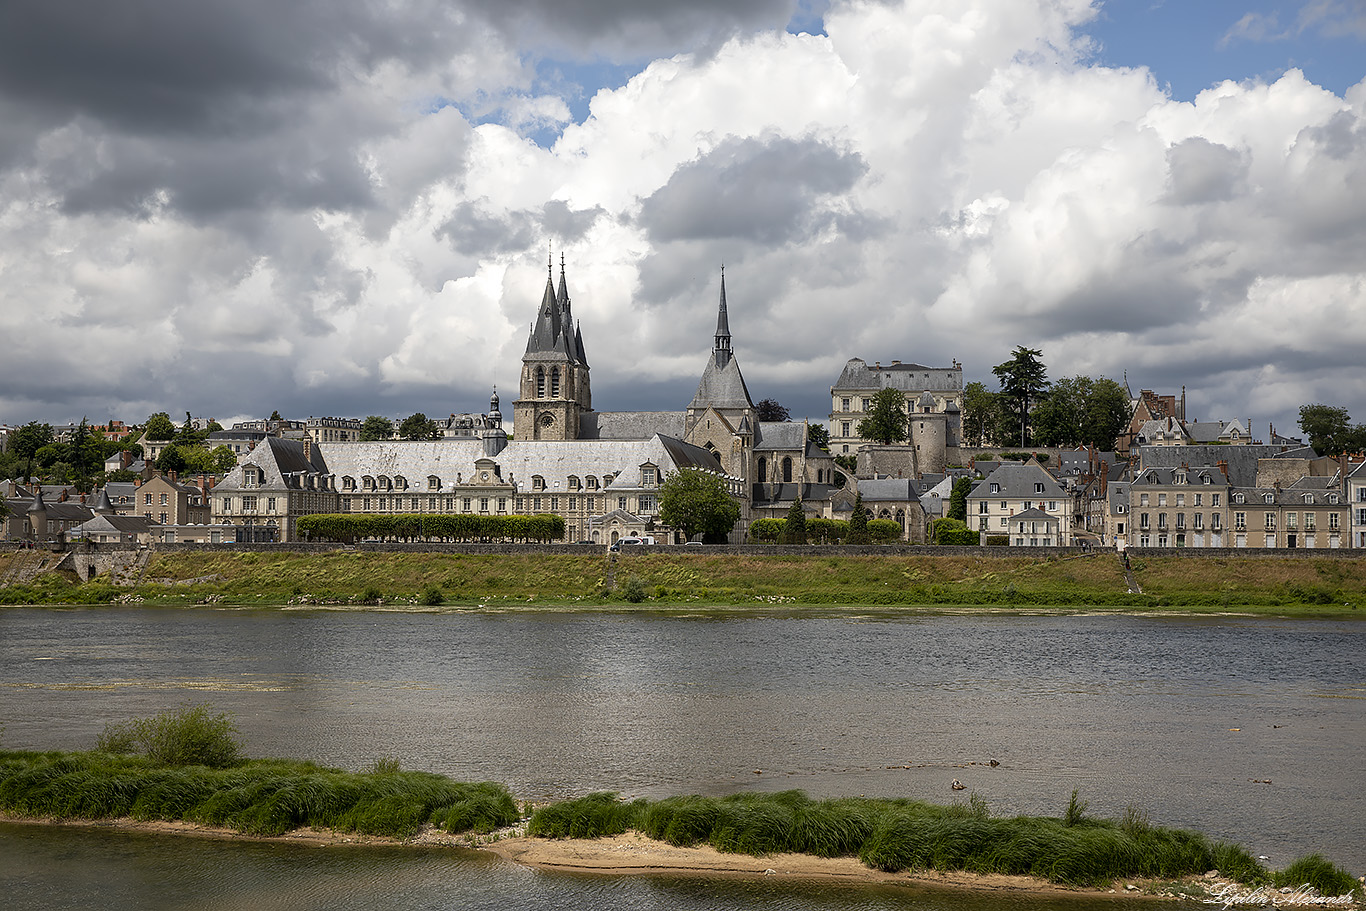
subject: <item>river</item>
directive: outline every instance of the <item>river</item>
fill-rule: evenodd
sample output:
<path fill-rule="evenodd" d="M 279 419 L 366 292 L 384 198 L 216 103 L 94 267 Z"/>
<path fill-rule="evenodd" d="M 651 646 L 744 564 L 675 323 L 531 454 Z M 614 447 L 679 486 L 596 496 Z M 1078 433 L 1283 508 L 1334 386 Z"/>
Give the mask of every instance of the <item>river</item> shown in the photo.
<path fill-rule="evenodd" d="M 1119 816 L 1129 804 L 1146 809 L 1155 824 L 1194 828 L 1243 843 L 1276 867 L 1316 850 L 1356 873 L 1366 872 L 1361 820 L 1366 817 L 1366 625 L 1351 622 L 1123 616 L 916 615 L 891 611 L 499 612 L 412 613 L 128 607 L 0 610 L 0 719 L 7 748 L 88 749 L 105 724 L 199 700 L 234 714 L 250 755 L 292 755 L 357 770 L 384 756 L 463 779 L 498 779 L 521 798 L 570 796 L 605 789 L 636 797 L 800 788 L 817 797 L 861 794 L 948 802 L 976 792 L 996 814 L 1061 814 L 1074 788 L 1098 816 Z M 594 878 L 533 876 L 489 859 L 379 851 L 370 879 L 409 882 L 415 900 L 394 907 L 537 907 L 535 894 L 516 892 L 516 884 L 603 892 L 599 901 L 626 907 L 784 908 L 735 884 L 719 904 L 684 881 L 604 883 Z M 0 827 L 0 861 L 23 855 L 38 871 L 24 881 L 79 881 L 56 871 L 73 856 L 96 867 L 129 850 L 150 870 L 179 856 L 246 889 L 258 889 L 287 849 L 76 833 L 20 834 Z M 498 882 L 484 906 L 423 891 L 444 863 Z M 905 890 L 835 891 L 828 907 L 882 907 L 877 900 L 906 901 Z M 278 888 L 304 895 L 312 888 L 291 874 Z M 796 906 L 823 906 L 801 891 Z M 241 875 L 218 871 L 241 858 Z"/>

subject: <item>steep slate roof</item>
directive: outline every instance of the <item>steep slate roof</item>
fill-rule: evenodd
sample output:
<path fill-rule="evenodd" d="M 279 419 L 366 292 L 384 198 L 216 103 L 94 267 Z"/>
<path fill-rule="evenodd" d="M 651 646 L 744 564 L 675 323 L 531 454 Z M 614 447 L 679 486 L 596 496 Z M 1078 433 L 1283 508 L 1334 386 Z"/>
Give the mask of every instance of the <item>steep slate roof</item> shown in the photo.
<path fill-rule="evenodd" d="M 1214 465 L 1221 461 L 1228 464 L 1227 477 L 1234 486 L 1250 487 L 1256 484 L 1258 460 L 1264 458 L 1316 458 L 1316 453 L 1309 447 L 1283 447 L 1264 444 L 1249 444 L 1236 446 L 1222 445 L 1158 446 L 1138 446 L 1140 467 L 1177 467 L 1181 465 Z"/>
<path fill-rule="evenodd" d="M 1010 498 L 1033 499 L 1039 497 L 1062 499 L 1068 496 L 1063 488 L 1052 475 L 1035 462 L 1003 462 L 981 481 L 976 483 L 969 494 L 969 498 Z M 1000 484 L 1000 490 L 994 493 L 990 493 L 992 483 Z M 1036 492 L 1035 486 L 1038 482 L 1044 485 L 1043 492 Z"/>
<path fill-rule="evenodd" d="M 894 388 L 904 391 L 927 390 L 945 392 L 960 392 L 960 383 L 953 378 L 959 372 L 957 368 L 947 367 L 930 367 L 914 363 L 885 365 L 878 367 L 870 366 L 861 358 L 853 358 L 848 361 L 832 389 L 837 393 L 842 390 L 859 390 L 885 388 Z"/>
<path fill-rule="evenodd" d="M 88 535 L 94 532 L 113 532 L 123 534 L 140 534 L 148 532 L 152 527 L 159 526 L 159 523 L 146 516 L 114 516 L 96 515 L 92 518 L 73 528 L 72 532 Z"/>
<path fill-rule="evenodd" d="M 243 490 L 243 471 L 248 464 L 254 466 L 262 472 L 259 488 L 269 488 L 300 487 L 300 477 L 310 474 L 328 474 L 328 467 L 320 452 L 319 444 L 313 445 L 311 458 L 306 458 L 304 444 L 300 441 L 268 436 L 249 453 L 242 456 L 238 465 L 229 472 L 215 490 Z"/>
<path fill-rule="evenodd" d="M 1140 470 L 1133 479 L 1132 485 L 1154 485 L 1199 487 L 1204 486 L 1207 477 L 1210 485 L 1228 485 L 1228 480 L 1221 468 L 1211 465 L 1182 469 L 1178 467 L 1151 467 Z M 1178 480 L 1178 473 L 1184 470 L 1186 477 L 1184 483 Z"/>
<path fill-rule="evenodd" d="M 1284 487 L 1278 490 L 1270 487 L 1234 487 L 1231 492 L 1230 506 L 1236 509 L 1249 508 L 1266 505 L 1289 506 L 1305 505 L 1339 507 L 1348 505 L 1348 499 L 1336 488 L 1326 490 L 1291 487 Z M 1243 503 L 1237 503 L 1232 495 L 1243 494 Z M 1271 504 L 1266 503 L 1266 495 L 1272 496 Z"/>
<path fill-rule="evenodd" d="M 754 447 L 755 451 L 790 450 L 802 450 L 805 439 L 805 428 L 803 424 L 792 422 L 757 422 L 758 431 Z"/>
<path fill-rule="evenodd" d="M 1056 522 L 1060 520 L 1057 515 L 1049 513 L 1037 507 L 1032 507 L 1009 517 L 1009 522 L 1013 524 L 1018 521 L 1045 521 Z"/>
<path fill-rule="evenodd" d="M 918 502 L 919 498 L 914 479 L 885 478 L 881 479 L 860 479 L 856 485 L 865 505 L 875 502 L 895 501 Z"/>
<path fill-rule="evenodd" d="M 702 410 L 709 406 L 722 410 L 753 409 L 753 404 L 737 361 L 733 356 L 725 360 L 724 366 L 718 367 L 714 356 L 708 360 L 694 397 L 688 407 L 692 409 Z"/>
<path fill-rule="evenodd" d="M 756 508 L 772 509 L 790 505 L 799 495 L 804 502 L 827 500 L 834 489 L 833 485 L 789 482 L 787 483 L 752 484 L 752 505 Z"/>

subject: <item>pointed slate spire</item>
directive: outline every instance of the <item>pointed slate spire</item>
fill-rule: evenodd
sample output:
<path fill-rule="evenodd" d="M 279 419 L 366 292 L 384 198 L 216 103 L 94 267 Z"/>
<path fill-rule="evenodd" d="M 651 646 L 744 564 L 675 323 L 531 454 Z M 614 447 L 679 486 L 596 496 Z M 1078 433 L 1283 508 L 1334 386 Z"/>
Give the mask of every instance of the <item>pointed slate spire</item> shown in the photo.
<path fill-rule="evenodd" d="M 548 254 L 548 274 L 547 283 L 536 321 L 532 328 L 527 348 L 528 353 L 554 351 L 559 346 L 562 334 L 562 323 L 559 303 L 554 284 L 553 267 L 553 259 Z"/>
<path fill-rule="evenodd" d="M 716 366 L 724 367 L 731 357 L 731 336 L 728 323 L 724 269 L 722 265 L 718 319 L 716 330 L 714 351 Z"/>

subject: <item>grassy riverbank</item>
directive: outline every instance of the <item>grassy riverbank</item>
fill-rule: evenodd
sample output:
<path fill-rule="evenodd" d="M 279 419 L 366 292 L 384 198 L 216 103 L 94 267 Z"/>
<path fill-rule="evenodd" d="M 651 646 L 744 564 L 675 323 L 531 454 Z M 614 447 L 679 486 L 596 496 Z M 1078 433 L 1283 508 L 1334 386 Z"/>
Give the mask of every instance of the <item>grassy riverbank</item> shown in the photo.
<path fill-rule="evenodd" d="M 1062 558 L 901 555 L 778 556 L 681 551 L 623 554 L 612 570 L 614 586 L 608 592 L 609 564 L 605 554 L 553 552 L 496 555 L 431 553 L 245 553 L 213 550 L 154 554 L 136 586 L 113 585 L 106 576 L 82 584 L 69 574 L 49 573 L 28 584 L 0 589 L 0 604 L 112 602 L 353 605 L 374 603 L 464 607 L 526 605 L 622 605 L 663 608 L 692 605 L 905 605 L 927 607 L 977 606 L 1003 609 L 1098 608 L 1353 617 L 1366 615 L 1366 553 L 1359 557 L 1131 557 L 1132 575 L 1143 593 L 1130 593 L 1120 561 L 1111 553 Z M 0 556 L 1 577 L 11 556 Z"/>
<path fill-rule="evenodd" d="M 881 872 L 932 871 L 1025 876 L 1066 885 L 1103 888 L 1124 877 L 1174 881 L 1212 871 L 1245 886 L 1312 886 L 1320 895 L 1360 894 L 1356 879 L 1315 854 L 1279 872 L 1267 871 L 1243 846 L 1211 841 L 1200 833 L 1154 826 L 1134 810 L 1118 822 L 1088 818 L 1075 796 L 1063 817 L 992 818 L 980 799 L 945 807 L 908 800 L 849 799 L 814 801 L 797 791 L 774 794 L 742 794 L 724 798 L 692 796 L 624 803 L 607 793 L 541 807 L 530 818 L 525 834 L 538 839 L 594 839 L 635 831 L 677 847 L 710 846 L 725 853 L 765 856 L 793 853 L 823 858 L 853 858 Z M 227 769 L 160 765 L 144 757 L 89 753 L 0 751 L 0 815 L 58 821 L 132 820 L 194 823 L 263 838 L 309 829 L 408 839 L 431 824 L 449 833 L 494 831 L 520 822 L 518 807 L 504 787 L 493 783 L 465 784 L 434 774 L 388 768 L 359 774 L 288 760 L 248 760 Z"/>

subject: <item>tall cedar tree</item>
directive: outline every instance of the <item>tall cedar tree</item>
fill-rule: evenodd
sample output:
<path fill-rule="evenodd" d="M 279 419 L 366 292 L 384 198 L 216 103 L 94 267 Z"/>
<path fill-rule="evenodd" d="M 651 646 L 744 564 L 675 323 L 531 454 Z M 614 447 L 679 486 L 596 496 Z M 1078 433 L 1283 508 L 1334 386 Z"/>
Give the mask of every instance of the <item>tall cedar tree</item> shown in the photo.
<path fill-rule="evenodd" d="M 859 436 L 881 445 L 888 445 L 905 441 L 908 436 L 908 418 L 904 394 L 899 390 L 892 388 L 884 388 L 873 397 L 870 410 L 865 418 L 858 423 L 856 430 Z"/>
<path fill-rule="evenodd" d="M 801 501 L 799 497 L 793 503 L 789 510 L 785 520 L 785 525 L 783 535 L 786 544 L 796 544 L 803 545 L 807 543 L 806 534 L 806 515 Z"/>
<path fill-rule="evenodd" d="M 867 518 L 860 493 L 857 493 L 852 514 L 849 521 L 846 539 L 847 543 L 853 545 L 865 545 L 871 543 L 867 525 Z"/>
<path fill-rule="evenodd" d="M 1011 445 L 1029 446 L 1029 420 L 1031 404 L 1046 394 L 1049 384 L 1046 374 L 1046 367 L 1039 359 L 1041 351 L 1020 346 L 1015 348 L 1011 359 L 992 368 L 999 382 L 1001 394 L 1012 417 L 1018 421 L 1019 434 Z"/>
<path fill-rule="evenodd" d="M 949 509 L 946 517 L 963 522 L 967 520 L 967 497 L 974 484 L 972 478 L 964 477 L 955 480 L 952 486 Z"/>

